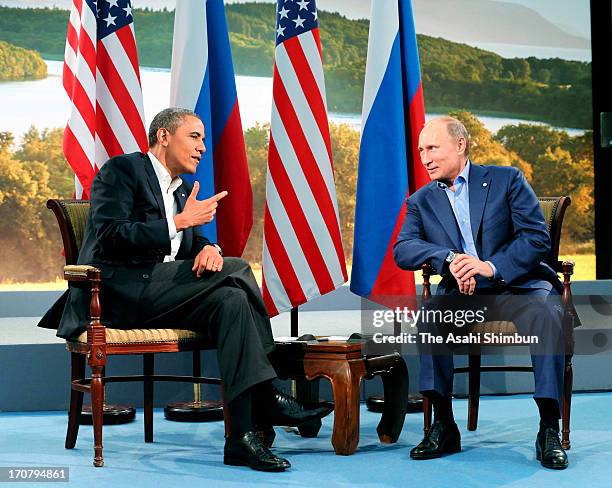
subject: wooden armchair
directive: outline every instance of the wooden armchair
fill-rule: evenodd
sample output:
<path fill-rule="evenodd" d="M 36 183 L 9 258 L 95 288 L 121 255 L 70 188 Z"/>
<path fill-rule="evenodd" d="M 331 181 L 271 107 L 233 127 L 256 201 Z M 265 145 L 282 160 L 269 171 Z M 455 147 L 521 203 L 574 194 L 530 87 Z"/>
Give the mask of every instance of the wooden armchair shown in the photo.
<path fill-rule="evenodd" d="M 574 348 L 574 334 L 573 329 L 577 320 L 573 304 L 570 279 L 574 269 L 574 262 L 558 260 L 562 226 L 565 211 L 572 201 L 566 196 L 559 197 L 539 197 L 540 206 L 545 217 L 551 239 L 551 250 L 546 263 L 563 276 L 563 293 L 561 299 L 564 308 L 563 327 L 565 342 L 565 352 L 564 389 L 561 409 L 562 421 L 562 445 L 564 449 L 570 449 L 570 418 L 573 376 L 572 365 L 572 359 Z M 529 366 L 512 366 L 508 365 L 494 366 L 482 366 L 479 346 L 471 346 L 468 359 L 468 366 L 453 369 L 455 373 L 468 373 L 468 430 L 473 431 L 477 429 L 480 391 L 480 372 L 504 372 L 508 371 L 517 372 L 533 372 L 533 368 Z M 518 331 L 512 322 L 497 321 L 476 324 L 471 332 L 480 333 L 494 332 L 512 336 Z M 432 274 L 432 268 L 425 263 L 422 267 L 423 281 L 422 300 L 427 300 L 431 295 L 429 278 Z M 424 430 L 426 434 L 431 424 L 431 404 L 426 397 L 424 403 Z"/>
<path fill-rule="evenodd" d="M 100 301 L 100 289 L 104 286 L 99 269 L 93 266 L 76 265 L 79 249 L 82 241 L 89 208 L 89 201 L 49 199 L 46 206 L 53 211 L 57 219 L 63 241 L 66 263 L 63 277 L 70 282 L 91 287 L 90 320 L 87 330 L 78 337 L 67 340 L 66 346 L 71 355 L 71 395 L 68 425 L 65 445 L 67 449 L 75 448 L 84 393 L 91 394 L 94 437 L 94 467 L 104 466 L 102 441 L 103 409 L 106 383 L 117 382 L 140 381 L 144 383 L 144 414 L 145 442 L 153 442 L 153 394 L 155 381 L 174 381 L 196 383 L 221 384 L 220 378 L 203 378 L 200 373 L 200 350 L 215 349 L 215 345 L 208 342 L 198 333 L 190 330 L 174 329 L 170 323 L 166 329 L 138 329 L 124 330 L 107 328 L 99 321 L 103 313 Z M 194 359 L 194 376 L 154 375 L 154 353 L 193 351 Z M 109 355 L 139 354 L 143 356 L 143 374 L 135 376 L 105 376 L 105 368 Z M 85 362 L 91 367 L 91 378 L 85 378 Z M 226 421 L 226 435 L 229 426 Z"/>

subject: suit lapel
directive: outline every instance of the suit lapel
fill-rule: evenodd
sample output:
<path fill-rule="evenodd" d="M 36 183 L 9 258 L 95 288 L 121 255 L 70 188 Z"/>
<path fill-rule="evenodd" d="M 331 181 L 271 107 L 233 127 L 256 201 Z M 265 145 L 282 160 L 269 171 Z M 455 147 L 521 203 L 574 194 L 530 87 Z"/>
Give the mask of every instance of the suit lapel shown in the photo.
<path fill-rule="evenodd" d="M 193 228 L 188 228 L 183 231 L 183 236 L 181 241 L 181 245 L 178 251 L 177 256 L 182 256 L 190 253 L 193 237 Z M 175 190 L 174 195 L 175 200 L 177 203 L 177 212 L 180 213 L 184 208 L 189 193 L 186 188 L 184 183 Z"/>
<path fill-rule="evenodd" d="M 491 180 L 487 170 L 482 166 L 472 164 L 470 169 L 469 182 L 469 197 L 470 221 L 474 242 L 478 247 L 478 240 L 477 238 L 483 215 L 485 205 L 490 186 Z"/>
<path fill-rule="evenodd" d="M 431 199 L 429 199 L 433 210 L 436 217 L 453 244 L 455 249 L 460 250 L 461 248 L 461 243 L 458 226 L 449 200 L 444 189 L 440 188 L 435 181 L 430 188 Z"/>
<path fill-rule="evenodd" d="M 144 166 L 147 176 L 148 182 L 156 201 L 158 205 L 162 216 L 166 216 L 161 189 L 158 179 L 149 156 L 145 154 L 144 161 Z"/>

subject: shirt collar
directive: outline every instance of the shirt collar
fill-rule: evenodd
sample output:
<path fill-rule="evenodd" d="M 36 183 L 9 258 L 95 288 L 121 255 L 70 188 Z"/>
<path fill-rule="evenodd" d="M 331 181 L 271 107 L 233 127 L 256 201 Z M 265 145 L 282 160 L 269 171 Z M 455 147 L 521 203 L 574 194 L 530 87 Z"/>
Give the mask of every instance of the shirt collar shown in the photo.
<path fill-rule="evenodd" d="M 182 183 L 181 177 L 172 178 L 167 169 L 156 157 L 153 153 L 149 151 L 148 155 L 151 161 L 161 189 L 165 193 L 173 193 Z"/>
<path fill-rule="evenodd" d="M 453 186 L 464 183 L 465 182 L 469 182 L 469 176 L 471 163 L 469 159 L 468 159 L 464 168 L 461 172 L 456 178 L 453 182 Z M 447 189 L 448 185 L 442 182 L 437 182 L 438 186 L 443 189 Z"/>

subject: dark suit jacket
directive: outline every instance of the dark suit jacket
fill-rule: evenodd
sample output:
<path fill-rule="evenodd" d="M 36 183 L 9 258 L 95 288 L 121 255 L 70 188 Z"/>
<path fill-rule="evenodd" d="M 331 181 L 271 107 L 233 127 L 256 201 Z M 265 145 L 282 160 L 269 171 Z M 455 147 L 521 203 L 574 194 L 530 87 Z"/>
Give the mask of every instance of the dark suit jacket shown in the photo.
<path fill-rule="evenodd" d="M 495 281 L 477 277 L 477 290 L 497 286 L 509 286 L 525 288 L 542 288 L 562 290 L 562 285 L 553 269 L 544 263 L 550 251 L 550 237 L 537 197 L 519 170 L 513 167 L 481 166 L 472 163 L 469 175 L 469 199 L 471 228 L 479 258 L 493 263 L 500 278 Z M 417 270 L 426 262 L 430 263 L 436 272 L 444 276 L 437 293 L 442 294 L 457 286 L 444 261 L 450 250 L 461 250 L 460 232 L 451 206 L 444 189 L 440 188 L 436 182 L 432 182 L 407 198 L 407 216 L 393 250 L 396 263 L 403 269 Z"/>
<path fill-rule="evenodd" d="M 103 281 L 101 296 L 103 311 L 102 321 L 106 324 L 124 328 L 133 325 L 138 319 L 138 302 L 155 264 L 161 262 L 171 251 L 168 227 L 161 190 L 152 163 L 147 155 L 138 152 L 112 158 L 101 169 L 92 183 L 89 215 L 77 264 L 90 264 L 101 268 Z M 38 326 L 58 329 L 57 335 L 66 338 L 79 334 L 84 330 L 89 319 L 88 315 L 90 295 L 88 286 L 71 286 L 68 291 L 41 320 Z M 183 236 L 177 259 L 193 259 L 203 247 L 211 243 L 205 238 L 196 234 L 192 228 L 183 230 Z M 184 181 L 174 194 L 181 212 L 192 188 Z M 112 307 L 104 306 L 112 303 Z"/>

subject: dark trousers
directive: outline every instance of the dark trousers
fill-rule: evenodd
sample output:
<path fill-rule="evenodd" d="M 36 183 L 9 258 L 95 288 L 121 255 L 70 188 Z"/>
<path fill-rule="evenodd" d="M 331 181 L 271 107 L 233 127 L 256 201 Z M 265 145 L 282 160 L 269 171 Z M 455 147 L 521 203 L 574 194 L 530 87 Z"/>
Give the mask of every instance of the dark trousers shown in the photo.
<path fill-rule="evenodd" d="M 539 344 L 530 346 L 532 363 L 534 370 L 535 389 L 534 398 L 551 398 L 562 404 L 564 361 L 561 318 L 562 312 L 556 292 L 543 289 L 503 289 L 502 290 L 488 296 L 479 303 L 490 304 L 486 320 L 496 320 L 513 321 L 520 335 L 536 335 L 539 339 Z M 452 351 L 446 348 L 423 347 L 420 356 L 420 392 L 435 391 L 447 398 L 452 395 L 454 365 Z M 444 308 L 449 302 L 444 300 L 445 297 L 435 296 L 431 300 L 430 308 Z M 474 304 L 478 304 L 478 296 L 452 302 L 454 307 L 462 303 L 469 303 L 468 307 L 476 308 Z M 425 329 L 419 324 L 419 331 Z"/>
<path fill-rule="evenodd" d="M 138 304 L 139 328 L 183 328 L 202 332 L 216 343 L 221 377 L 223 381 L 226 401 L 230 402 L 240 393 L 261 382 L 275 378 L 276 374 L 266 355 L 275 348 L 269 318 L 257 284 L 248 263 L 238 258 L 225 258 L 221 272 L 205 272 L 199 279 L 192 270 L 193 260 L 177 261 L 157 264 L 150 275 L 150 279 Z"/>

